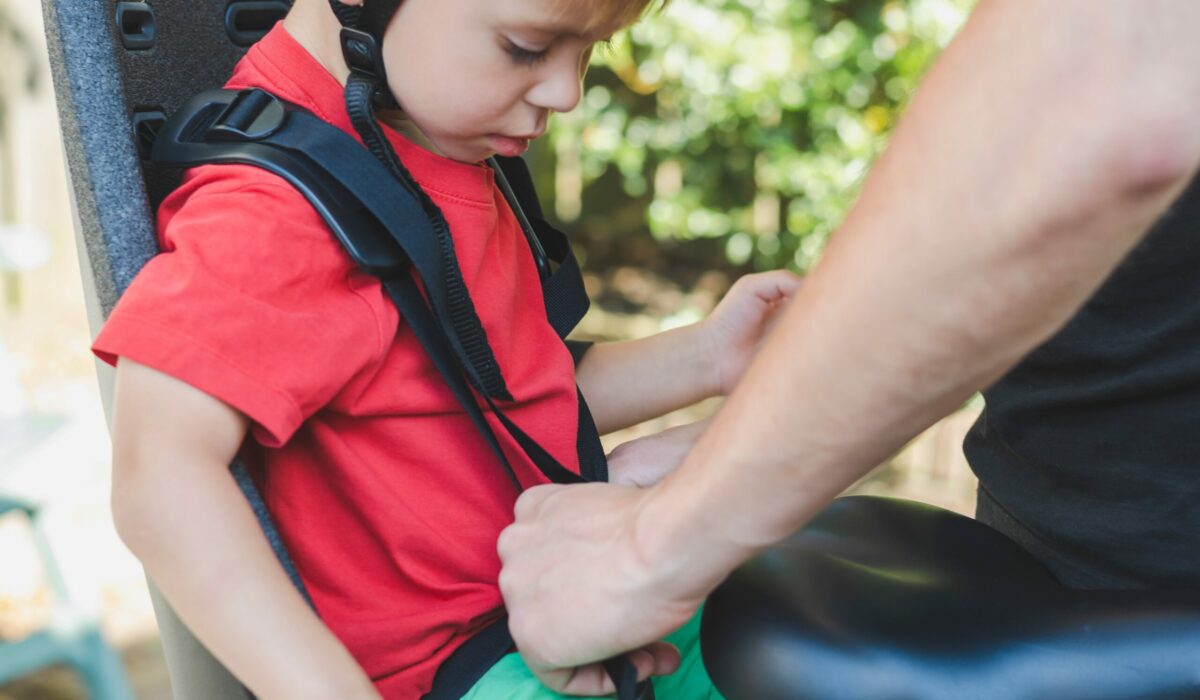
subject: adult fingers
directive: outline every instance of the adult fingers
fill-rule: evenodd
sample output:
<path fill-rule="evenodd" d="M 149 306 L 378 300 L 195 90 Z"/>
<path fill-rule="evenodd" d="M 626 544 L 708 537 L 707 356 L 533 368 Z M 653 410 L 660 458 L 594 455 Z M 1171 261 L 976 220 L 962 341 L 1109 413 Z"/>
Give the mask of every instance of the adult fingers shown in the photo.
<path fill-rule="evenodd" d="M 522 524 L 536 519 L 536 515 L 543 502 L 553 494 L 559 486 L 553 485 L 543 485 L 530 488 L 520 495 L 514 506 L 514 522 L 508 526 L 501 532 L 496 545 L 498 554 L 502 562 L 507 562 L 514 551 L 519 549 L 523 529 L 528 530 Z"/>
<path fill-rule="evenodd" d="M 616 692 L 615 685 L 601 662 L 568 669 L 551 669 L 539 668 L 530 662 L 530 668 L 543 684 L 555 691 L 571 695 L 590 696 L 610 695 Z M 678 670 L 681 662 L 680 652 L 673 644 L 659 641 L 627 653 L 626 658 L 633 664 L 639 683 L 653 676 L 667 675 Z"/>
<path fill-rule="evenodd" d="M 657 641 L 630 653 L 630 659 L 637 670 L 639 680 L 643 680 L 651 676 L 668 675 L 677 671 L 681 663 L 681 653 L 675 645 L 665 641 Z"/>
<path fill-rule="evenodd" d="M 514 507 L 514 514 L 517 521 L 533 516 L 542 503 L 563 486 L 547 484 L 526 489 L 518 498 Z"/>

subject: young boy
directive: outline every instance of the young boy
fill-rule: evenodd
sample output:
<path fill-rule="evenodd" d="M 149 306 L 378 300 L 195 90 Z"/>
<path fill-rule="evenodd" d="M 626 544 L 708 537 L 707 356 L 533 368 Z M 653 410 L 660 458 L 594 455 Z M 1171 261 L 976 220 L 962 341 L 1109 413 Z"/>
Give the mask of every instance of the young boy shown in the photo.
<path fill-rule="evenodd" d="M 148 263 L 116 308 L 94 344 L 97 355 L 118 366 L 114 421 L 114 513 L 120 533 L 189 627 L 260 698 L 419 698 L 429 690 L 438 667 L 465 641 L 502 615 L 495 539 L 511 518 L 517 491 L 377 281 L 357 269 L 304 198 L 281 179 L 251 166 L 222 165 L 193 169 L 158 212 L 162 254 Z M 446 217 L 467 287 L 513 397 L 506 414 L 568 468 L 577 471 L 577 380 L 603 434 L 729 390 L 749 360 L 777 306 L 795 290 L 795 279 L 783 273 L 743 279 L 706 322 L 640 341 L 593 348 L 578 367 L 545 319 L 537 271 L 521 230 L 483 161 L 494 154 L 517 156 L 544 130 L 550 114 L 574 109 L 592 47 L 642 14 L 651 0 L 406 0 L 388 26 L 383 47 L 389 85 L 404 111 L 398 130 L 385 130 L 390 145 Z M 327 0 L 296 0 L 292 13 L 240 62 L 228 87 L 260 87 L 351 133 L 341 87 L 348 76 L 338 39 L 340 26 Z M 267 504 L 320 616 L 314 614 L 280 569 L 226 467 L 239 452 L 260 476 Z M 501 664 L 509 679 L 484 678 L 472 693 L 481 698 L 528 697 L 534 686 L 511 681 L 515 656 Z M 524 488 L 547 481 L 503 429 L 495 432 Z"/>

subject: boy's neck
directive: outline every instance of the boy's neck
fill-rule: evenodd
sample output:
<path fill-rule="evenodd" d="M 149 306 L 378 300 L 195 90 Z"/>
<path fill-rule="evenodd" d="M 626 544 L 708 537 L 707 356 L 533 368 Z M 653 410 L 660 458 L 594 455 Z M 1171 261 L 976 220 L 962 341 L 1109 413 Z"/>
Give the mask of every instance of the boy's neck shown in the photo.
<path fill-rule="evenodd" d="M 412 143 L 439 156 L 446 157 L 420 130 L 416 125 L 399 110 L 378 111 L 377 116 L 379 120 L 399 133 Z"/>
<path fill-rule="evenodd" d="M 326 0 L 297 0 L 283 22 L 286 30 L 301 46 L 321 64 L 340 85 L 344 86 L 349 76 L 349 71 L 343 58 L 339 39 L 340 25 Z M 398 111 L 378 113 L 379 119 L 420 147 L 439 155 L 443 155 L 420 131 L 412 121 L 407 119 Z"/>
<path fill-rule="evenodd" d="M 343 87 L 349 77 L 349 71 L 342 56 L 337 19 L 325 0 L 297 0 L 283 21 L 284 27 L 291 37 L 321 64 Z"/>

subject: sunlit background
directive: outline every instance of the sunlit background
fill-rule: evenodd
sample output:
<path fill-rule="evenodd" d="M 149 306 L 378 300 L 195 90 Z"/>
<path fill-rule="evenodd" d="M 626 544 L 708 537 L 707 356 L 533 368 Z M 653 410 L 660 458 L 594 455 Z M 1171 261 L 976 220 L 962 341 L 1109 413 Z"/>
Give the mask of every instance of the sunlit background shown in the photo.
<path fill-rule="evenodd" d="M 597 57 L 580 110 L 558 118 L 550 133 L 529 155 L 548 209 L 575 237 L 595 304 L 580 333 L 599 340 L 638 337 L 703 318 L 738 274 L 786 265 L 802 272 L 816 261 L 927 65 L 963 21 L 970 0 L 671 0 L 668 8 L 623 35 Z M 66 668 L 49 667 L 8 679 L 17 643 L 55 635 L 73 639 L 94 627 L 122 655 L 134 695 L 145 700 L 171 697 L 141 568 L 114 535 L 108 505 L 110 448 L 93 363 L 39 6 L 35 0 L 0 0 L 0 510 L 14 498 L 36 509 L 36 529 L 21 508 L 0 515 L 0 698 L 83 698 L 83 684 Z M 974 482 L 961 456 L 960 441 L 976 410 L 970 406 L 930 430 L 855 490 L 902 495 L 969 513 L 973 508 Z M 712 401 L 606 438 L 606 445 L 704 417 L 717 406 Z"/>

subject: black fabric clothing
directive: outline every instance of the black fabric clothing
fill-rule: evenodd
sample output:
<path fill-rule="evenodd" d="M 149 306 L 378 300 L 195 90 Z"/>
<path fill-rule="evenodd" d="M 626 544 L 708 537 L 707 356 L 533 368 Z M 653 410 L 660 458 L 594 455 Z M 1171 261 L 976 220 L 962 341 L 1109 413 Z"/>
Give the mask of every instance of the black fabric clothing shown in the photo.
<path fill-rule="evenodd" d="M 984 394 L 987 407 L 966 438 L 965 453 L 981 484 L 978 518 L 1011 536 L 1044 561 L 1065 584 L 1081 588 L 1200 588 L 1200 181 L 1199 177 L 1079 312 L 1059 333 L 1038 348 Z"/>

